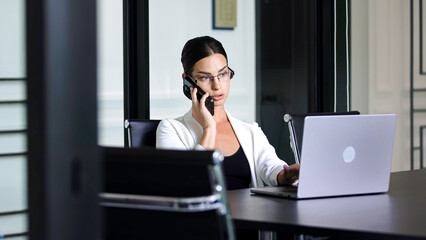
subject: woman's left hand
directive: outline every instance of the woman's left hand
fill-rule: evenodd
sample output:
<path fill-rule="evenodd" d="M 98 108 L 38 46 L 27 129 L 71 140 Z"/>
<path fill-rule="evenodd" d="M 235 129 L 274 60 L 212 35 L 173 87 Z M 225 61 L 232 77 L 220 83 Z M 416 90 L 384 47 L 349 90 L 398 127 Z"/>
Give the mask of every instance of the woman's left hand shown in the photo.
<path fill-rule="evenodd" d="M 279 173 L 277 177 L 278 185 L 291 185 L 297 181 L 299 177 L 300 164 L 294 164 L 290 166 L 286 165 L 283 166 L 283 170 Z"/>

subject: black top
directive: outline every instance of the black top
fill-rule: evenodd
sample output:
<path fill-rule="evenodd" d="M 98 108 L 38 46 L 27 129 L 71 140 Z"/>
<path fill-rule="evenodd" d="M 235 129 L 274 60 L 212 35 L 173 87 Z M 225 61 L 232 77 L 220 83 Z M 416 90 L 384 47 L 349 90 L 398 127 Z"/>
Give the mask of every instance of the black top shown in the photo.
<path fill-rule="evenodd" d="M 240 146 L 236 153 L 230 156 L 225 157 L 223 164 L 224 172 L 227 188 L 229 190 L 233 190 L 237 189 L 248 188 L 251 181 L 251 177 L 250 168 L 248 160 Z"/>

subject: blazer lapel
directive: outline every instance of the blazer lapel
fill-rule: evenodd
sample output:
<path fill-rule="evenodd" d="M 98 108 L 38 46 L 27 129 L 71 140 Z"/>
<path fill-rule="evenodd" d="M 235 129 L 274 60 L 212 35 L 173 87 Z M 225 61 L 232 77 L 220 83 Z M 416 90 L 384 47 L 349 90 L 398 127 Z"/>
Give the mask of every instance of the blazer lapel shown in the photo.
<path fill-rule="evenodd" d="M 192 139 L 187 139 L 188 142 L 192 142 L 191 146 L 194 147 L 198 144 L 201 138 L 203 132 L 202 128 L 198 122 L 192 117 L 192 109 L 191 109 L 183 116 L 184 122 L 192 137 Z"/>

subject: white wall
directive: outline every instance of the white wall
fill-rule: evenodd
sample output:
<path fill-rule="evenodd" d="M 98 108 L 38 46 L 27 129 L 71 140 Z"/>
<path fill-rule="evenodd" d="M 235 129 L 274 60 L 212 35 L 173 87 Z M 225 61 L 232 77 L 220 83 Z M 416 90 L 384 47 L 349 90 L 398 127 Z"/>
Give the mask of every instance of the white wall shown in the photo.
<path fill-rule="evenodd" d="M 363 114 L 380 113 L 397 113 L 397 123 L 395 137 L 392 171 L 406 170 L 410 169 L 410 120 L 409 115 L 410 59 L 410 1 L 402 0 L 357 0 L 351 2 L 351 96 L 352 101 L 351 108 L 359 111 Z"/>
<path fill-rule="evenodd" d="M 187 112 L 191 106 L 191 102 L 182 94 L 182 80 L 181 76 L 183 69 L 180 60 L 180 55 L 183 47 L 187 40 L 198 36 L 209 35 L 221 41 L 228 55 L 229 65 L 236 73 L 236 75 L 231 81 L 230 95 L 225 106 L 235 117 L 245 121 L 255 121 L 255 17 L 254 0 L 237 0 L 237 27 L 233 30 L 212 30 L 212 0 L 151 0 L 149 4 L 150 52 L 150 111 L 152 119 L 175 118 Z"/>

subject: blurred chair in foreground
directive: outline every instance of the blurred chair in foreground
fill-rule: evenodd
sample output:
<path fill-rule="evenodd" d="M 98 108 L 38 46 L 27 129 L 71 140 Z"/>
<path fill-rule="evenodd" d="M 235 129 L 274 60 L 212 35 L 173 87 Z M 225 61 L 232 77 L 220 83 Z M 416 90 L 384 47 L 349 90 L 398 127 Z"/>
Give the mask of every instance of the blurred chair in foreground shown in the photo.
<path fill-rule="evenodd" d="M 100 204 L 104 210 L 104 239 L 235 239 L 233 226 L 226 197 L 226 190 L 222 168 L 223 155 L 218 151 L 182 151 L 147 149 L 110 148 L 103 147 L 103 157 L 104 191 L 100 195 Z"/>

